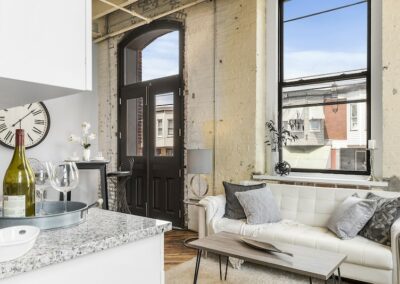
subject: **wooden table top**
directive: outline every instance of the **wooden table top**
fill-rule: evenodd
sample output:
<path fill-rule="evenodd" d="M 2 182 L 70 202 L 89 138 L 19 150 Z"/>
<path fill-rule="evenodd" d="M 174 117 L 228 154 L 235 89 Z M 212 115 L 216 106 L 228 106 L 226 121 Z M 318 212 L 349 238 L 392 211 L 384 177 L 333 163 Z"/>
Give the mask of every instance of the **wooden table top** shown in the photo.
<path fill-rule="evenodd" d="M 254 263 L 295 273 L 314 278 L 325 280 L 329 279 L 331 276 L 346 259 L 346 255 L 332 252 L 277 242 L 269 242 L 281 250 L 292 253 L 293 257 L 282 254 L 274 253 L 270 253 L 252 248 L 246 244 L 241 239 L 241 235 L 224 232 L 220 232 L 194 241 L 189 243 L 188 246 L 194 248 L 209 251 L 221 255 L 239 258 Z M 245 238 L 263 242 L 260 238 L 246 237 Z"/>

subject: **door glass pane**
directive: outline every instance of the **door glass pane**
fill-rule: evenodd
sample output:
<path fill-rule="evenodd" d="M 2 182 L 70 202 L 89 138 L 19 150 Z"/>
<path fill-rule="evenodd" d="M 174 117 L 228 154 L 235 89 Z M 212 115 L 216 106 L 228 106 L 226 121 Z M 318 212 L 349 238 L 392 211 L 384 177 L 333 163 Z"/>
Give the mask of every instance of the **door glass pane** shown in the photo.
<path fill-rule="evenodd" d="M 161 36 L 156 39 L 143 49 L 142 54 L 142 81 L 144 81 L 175 75 L 179 73 L 179 31 L 174 31 Z"/>
<path fill-rule="evenodd" d="M 173 156 L 174 154 L 173 150 L 174 146 L 174 127 L 173 129 L 174 121 L 173 111 L 174 109 L 174 102 L 173 93 L 166 93 L 162 94 L 155 95 L 155 117 L 156 115 L 155 124 L 156 122 L 155 129 L 156 133 L 155 138 L 156 139 L 155 146 L 155 156 Z"/>
<path fill-rule="evenodd" d="M 128 156 L 143 156 L 143 98 L 137 98 L 133 99 L 127 99 L 127 139 L 126 143 L 127 147 L 126 151 Z"/>

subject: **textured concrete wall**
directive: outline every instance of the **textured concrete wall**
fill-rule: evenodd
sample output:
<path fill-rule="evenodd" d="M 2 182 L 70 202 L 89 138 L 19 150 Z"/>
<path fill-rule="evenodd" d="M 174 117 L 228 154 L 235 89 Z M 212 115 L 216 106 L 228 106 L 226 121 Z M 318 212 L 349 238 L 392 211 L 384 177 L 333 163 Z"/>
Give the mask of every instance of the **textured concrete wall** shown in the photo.
<path fill-rule="evenodd" d="M 186 148 L 212 148 L 215 152 L 215 176 L 210 176 L 215 182 L 215 194 L 223 191 L 222 184 L 224 180 L 237 182 L 244 179 L 250 179 L 252 171 L 264 171 L 264 149 L 265 85 L 265 13 L 264 1 L 253 1 L 237 0 L 233 1 L 219 0 L 220 1 L 201 4 L 188 10 L 186 20 L 186 41 L 185 57 L 187 90 L 186 113 L 187 120 L 186 129 L 187 140 Z"/>
<path fill-rule="evenodd" d="M 396 0 L 383 0 L 382 28 L 383 34 L 382 44 L 383 62 L 383 90 L 382 94 L 383 98 L 383 177 L 400 176 L 400 159 L 396 158 L 400 156 L 400 133 L 399 128 L 400 118 L 399 114 L 400 102 L 400 54 L 399 50 L 400 44 L 400 18 L 398 13 L 400 10 L 400 1 Z"/>

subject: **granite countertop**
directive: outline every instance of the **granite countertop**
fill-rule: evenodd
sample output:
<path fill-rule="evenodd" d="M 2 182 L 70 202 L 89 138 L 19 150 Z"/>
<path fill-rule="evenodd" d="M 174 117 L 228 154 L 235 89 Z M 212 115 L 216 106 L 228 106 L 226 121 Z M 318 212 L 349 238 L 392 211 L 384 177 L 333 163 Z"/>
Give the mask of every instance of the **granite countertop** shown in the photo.
<path fill-rule="evenodd" d="M 64 229 L 45 231 L 41 232 L 32 250 L 25 255 L 17 259 L 11 261 L 0 263 L 0 279 L 41 268 L 53 264 L 59 263 L 85 255 L 108 249 L 163 233 L 172 229 L 171 223 L 169 222 L 152 219 L 94 208 L 89 210 L 86 222 L 76 226 Z"/>

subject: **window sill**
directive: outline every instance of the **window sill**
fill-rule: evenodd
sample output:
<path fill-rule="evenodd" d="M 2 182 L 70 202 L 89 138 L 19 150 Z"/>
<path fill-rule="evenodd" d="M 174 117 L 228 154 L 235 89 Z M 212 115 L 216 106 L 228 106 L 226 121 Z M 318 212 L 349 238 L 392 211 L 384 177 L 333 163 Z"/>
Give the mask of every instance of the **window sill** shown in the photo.
<path fill-rule="evenodd" d="M 320 184 L 331 184 L 336 187 L 339 185 L 343 185 L 360 187 L 379 188 L 384 188 L 388 187 L 388 183 L 384 181 L 368 181 L 369 176 L 349 175 L 334 174 L 308 173 L 304 173 L 294 172 L 287 176 L 275 176 L 264 174 L 266 175 L 253 175 L 253 180 L 262 180 L 282 182 L 306 183 L 310 183 L 315 185 Z"/>

